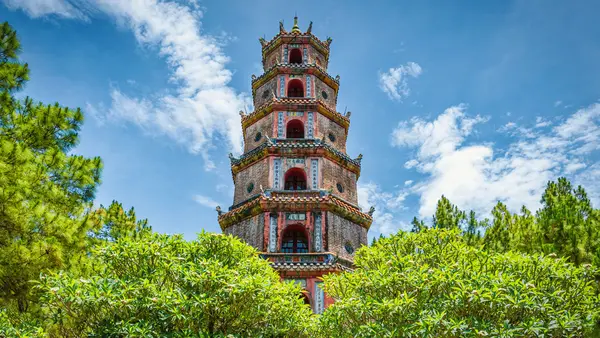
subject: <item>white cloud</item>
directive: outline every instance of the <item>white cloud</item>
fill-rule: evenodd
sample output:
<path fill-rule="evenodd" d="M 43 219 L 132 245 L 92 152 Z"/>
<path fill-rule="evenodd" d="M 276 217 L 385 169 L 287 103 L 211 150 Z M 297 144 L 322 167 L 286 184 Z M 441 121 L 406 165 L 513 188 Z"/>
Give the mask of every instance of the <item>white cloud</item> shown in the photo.
<path fill-rule="evenodd" d="M 554 107 L 557 107 L 561 105 L 562 103 L 562 101 L 560 100 L 558 100 L 554 102 Z"/>
<path fill-rule="evenodd" d="M 373 223 L 371 229 L 371 233 L 375 232 L 386 235 L 394 233 L 401 229 L 408 230 L 408 225 L 404 222 L 398 219 L 393 213 L 404 209 L 404 202 L 408 194 L 408 191 L 400 191 L 394 194 L 382 191 L 378 185 L 372 182 L 368 183 L 358 185 L 358 195 L 359 205 L 363 211 L 369 210 L 371 206 L 375 206 L 375 211 L 373 215 Z"/>
<path fill-rule="evenodd" d="M 553 125 L 552 124 L 552 122 L 547 120 L 542 117 L 538 116 L 537 118 L 536 116 L 536 121 L 535 128 L 541 128 L 545 127 Z"/>
<path fill-rule="evenodd" d="M 405 187 L 406 186 L 409 186 L 413 184 L 413 180 L 408 180 L 404 182 Z"/>
<path fill-rule="evenodd" d="M 203 206 L 209 208 L 215 208 L 220 204 L 209 197 L 201 195 L 196 195 L 194 196 L 193 197 L 194 201 Z"/>
<path fill-rule="evenodd" d="M 402 101 L 402 99 L 410 95 L 410 89 L 408 85 L 408 77 L 418 78 L 422 72 L 422 69 L 420 65 L 414 62 L 409 62 L 397 68 L 390 68 L 387 72 L 379 73 L 379 84 L 381 89 L 387 94 L 390 99 L 395 100 Z"/>
<path fill-rule="evenodd" d="M 581 172 L 585 167 L 584 160 L 594 151 L 600 149 L 600 104 L 595 104 L 578 111 L 558 125 L 547 131 L 536 130 L 519 126 L 515 123 L 510 123 L 501 128 L 502 132 L 512 133 L 518 139 L 502 151 L 494 149 L 494 145 L 488 143 L 464 145 L 465 140 L 472 132 L 475 125 L 487 121 L 483 117 L 467 117 L 465 106 L 450 107 L 432 121 L 415 118 L 399 124 L 392 134 L 392 146 L 418 149 L 414 161 L 416 170 L 426 175 L 426 179 L 413 185 L 412 192 L 420 195 L 420 217 L 428 217 L 433 214 L 437 201 L 442 194 L 463 209 L 471 209 L 487 215 L 497 201 L 502 201 L 511 209 L 517 211 L 523 204 L 532 209 L 539 207 L 539 201 L 547 182 L 559 176 L 579 172 L 579 176 L 590 182 L 600 174 L 597 164 Z M 598 196 L 596 184 L 586 186 L 593 196 Z M 546 122 L 538 119 L 535 124 Z"/>
<path fill-rule="evenodd" d="M 71 19 L 87 20 L 87 16 L 85 13 L 85 7 L 82 8 L 83 3 L 77 6 L 71 1 L 67 0 L 1 0 L 9 9 L 13 10 L 20 9 L 27 13 L 31 18 L 37 18 L 51 15 L 55 15 L 62 18 Z"/>
<path fill-rule="evenodd" d="M 102 121 L 124 121 L 136 124 L 148 132 L 165 135 L 188 148 L 190 152 L 204 157 L 206 170 L 215 167 L 208 155 L 209 150 L 223 145 L 213 141 L 215 136 L 225 137 L 225 146 L 237 154 L 242 150 L 242 135 L 238 112 L 251 103 L 247 94 L 239 94 L 229 86 L 233 73 L 225 67 L 229 60 L 222 50 L 222 41 L 201 32 L 202 13 L 195 2 L 186 2 L 150 0 L 125 1 L 121 0 L 81 0 L 79 7 L 87 7 L 109 15 L 120 25 L 130 28 L 139 43 L 156 51 L 167 63 L 171 72 L 170 81 L 176 85 L 174 90 L 160 92 L 148 97 L 137 97 L 129 95 L 116 87 L 111 88 L 112 103 L 106 108 L 102 105 L 88 105 Z M 49 1 L 33 0 L 18 1 L 4 0 L 9 4 L 14 3 L 36 16 L 54 14 L 66 17 L 77 17 L 72 11 L 77 10 L 70 1 L 53 0 Z"/>

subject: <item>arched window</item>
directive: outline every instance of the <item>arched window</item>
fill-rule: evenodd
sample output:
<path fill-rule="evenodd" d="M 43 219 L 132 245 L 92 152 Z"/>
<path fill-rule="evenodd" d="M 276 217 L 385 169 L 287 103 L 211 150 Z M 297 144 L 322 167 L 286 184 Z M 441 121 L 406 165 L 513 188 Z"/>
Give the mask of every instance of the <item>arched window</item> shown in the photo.
<path fill-rule="evenodd" d="M 285 175 L 285 183 L 284 190 L 307 190 L 306 180 L 306 176 L 304 170 L 299 168 L 292 168 L 287 171 Z"/>
<path fill-rule="evenodd" d="M 299 120 L 295 119 L 288 122 L 286 130 L 286 138 L 291 139 L 304 138 L 304 126 L 302 122 Z"/>
<path fill-rule="evenodd" d="M 299 79 L 293 79 L 288 83 L 288 87 L 287 96 L 290 97 L 304 97 L 304 90 L 302 81 Z"/>
<path fill-rule="evenodd" d="M 302 62 L 302 54 L 300 50 L 301 49 L 295 48 L 290 51 L 289 62 L 291 64 L 301 64 Z"/>
<path fill-rule="evenodd" d="M 284 231 L 281 251 L 284 253 L 308 253 L 308 243 L 306 233 L 304 227 L 301 225 L 289 225 Z"/>

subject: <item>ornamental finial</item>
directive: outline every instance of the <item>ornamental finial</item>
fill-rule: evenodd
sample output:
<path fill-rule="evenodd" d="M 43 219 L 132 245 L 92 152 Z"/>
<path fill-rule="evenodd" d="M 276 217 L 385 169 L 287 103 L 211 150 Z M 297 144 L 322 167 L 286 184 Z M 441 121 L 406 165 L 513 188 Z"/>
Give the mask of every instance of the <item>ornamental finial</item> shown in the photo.
<path fill-rule="evenodd" d="M 327 47 L 329 47 L 332 41 L 332 39 L 333 38 L 329 37 L 326 39 L 326 43 Z"/>
<path fill-rule="evenodd" d="M 284 34 L 288 32 L 285 31 L 283 20 L 279 22 L 280 26 L 280 34 Z"/>
<path fill-rule="evenodd" d="M 221 216 L 223 212 L 222 211 L 220 206 L 216 206 L 216 210 L 218 214 L 218 216 Z"/>
<path fill-rule="evenodd" d="M 264 38 L 260 37 L 262 38 L 259 38 L 259 42 L 260 42 L 262 47 L 264 47 L 267 43 L 267 42 Z"/>
<path fill-rule="evenodd" d="M 362 160 L 363 156 L 362 154 L 359 154 L 357 158 L 356 157 L 356 161 L 360 162 Z"/>
<path fill-rule="evenodd" d="M 373 206 L 371 206 L 368 212 L 369 216 L 373 216 L 373 215 L 375 211 L 375 207 Z"/>
<path fill-rule="evenodd" d="M 308 28 L 306 32 L 306 34 L 311 34 L 312 29 L 312 25 L 313 23 L 314 22 L 310 21 Z"/>
<path fill-rule="evenodd" d="M 297 33 L 300 34 L 301 32 L 301 31 L 298 25 L 298 18 L 296 15 L 294 18 L 294 25 L 291 32 L 293 33 Z"/>

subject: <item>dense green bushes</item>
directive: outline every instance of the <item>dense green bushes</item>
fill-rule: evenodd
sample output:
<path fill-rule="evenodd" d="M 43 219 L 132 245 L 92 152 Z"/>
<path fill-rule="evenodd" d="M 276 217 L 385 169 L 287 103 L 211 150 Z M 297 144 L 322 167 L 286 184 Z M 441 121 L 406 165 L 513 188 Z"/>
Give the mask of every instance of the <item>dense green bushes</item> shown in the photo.
<path fill-rule="evenodd" d="M 537 255 L 530 256 L 516 253 L 491 253 L 468 245 L 457 229 L 453 230 L 432 229 L 414 233 L 401 233 L 379 240 L 374 246 L 360 250 L 355 261 L 357 268 L 354 272 L 327 276 L 325 280 L 325 290 L 337 300 L 320 318 L 321 336 L 329 336 L 334 332 L 344 337 L 401 337 L 528 336 L 544 336 L 565 337 L 581 336 L 591 331 L 600 313 L 600 305 L 593 276 L 595 271 L 591 265 L 576 267 L 560 258 Z"/>
<path fill-rule="evenodd" d="M 301 291 L 297 285 L 280 282 L 278 274 L 269 267 L 267 262 L 259 258 L 255 250 L 231 236 L 203 233 L 194 241 L 187 242 L 180 236 L 149 234 L 138 240 L 127 238 L 97 250 L 98 267 L 88 278 L 66 273 L 58 273 L 43 277 L 39 286 L 43 293 L 41 300 L 48 317 L 52 322 L 50 331 L 61 337 L 79 337 L 87 335 L 118 337 L 132 336 L 147 337 L 184 337 L 197 336 L 199 332 L 212 336 L 218 334 L 233 334 L 250 337 L 287 335 L 297 337 L 305 336 L 312 313 L 300 297 Z"/>

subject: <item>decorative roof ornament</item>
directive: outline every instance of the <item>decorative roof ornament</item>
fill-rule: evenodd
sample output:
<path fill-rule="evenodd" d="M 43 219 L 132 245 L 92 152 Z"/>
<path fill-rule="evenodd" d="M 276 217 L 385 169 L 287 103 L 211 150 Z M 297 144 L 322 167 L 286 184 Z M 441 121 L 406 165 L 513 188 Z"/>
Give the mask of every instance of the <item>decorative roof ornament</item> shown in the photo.
<path fill-rule="evenodd" d="M 369 217 L 370 216 L 374 216 L 373 215 L 375 211 L 375 207 L 373 206 L 371 206 L 368 212 Z"/>
<path fill-rule="evenodd" d="M 242 118 L 246 116 L 247 115 L 243 112 L 245 111 L 240 110 L 239 113 L 240 117 L 242 117 Z"/>
<path fill-rule="evenodd" d="M 311 34 L 312 29 L 312 25 L 313 23 L 314 22 L 310 21 L 308 28 L 306 32 L 306 34 Z"/>
<path fill-rule="evenodd" d="M 328 37 L 325 43 L 327 46 L 328 47 L 329 47 L 332 41 L 332 38 L 330 37 Z"/>
<path fill-rule="evenodd" d="M 255 74 L 252 74 L 251 77 L 252 81 L 256 80 L 256 78 L 257 78 Z"/>
<path fill-rule="evenodd" d="M 301 31 L 298 25 L 298 18 L 296 15 L 294 18 L 294 25 L 292 29 L 291 33 L 300 34 L 301 34 Z"/>
<path fill-rule="evenodd" d="M 232 153 L 229 153 L 228 156 L 231 161 L 235 161 L 237 160 Z"/>
<path fill-rule="evenodd" d="M 218 216 L 221 216 L 223 213 L 221 208 L 218 204 L 216 207 L 216 210 L 218 214 Z"/>
<path fill-rule="evenodd" d="M 283 20 L 279 22 L 280 26 L 280 34 L 284 34 L 288 32 L 285 30 Z"/>
<path fill-rule="evenodd" d="M 260 42 L 262 47 L 265 47 L 263 46 L 267 45 L 268 42 L 263 38 L 261 38 L 263 37 L 259 38 L 259 42 Z"/>
<path fill-rule="evenodd" d="M 347 111 L 345 115 L 345 117 L 350 118 L 351 116 L 351 112 L 349 111 Z"/>
<path fill-rule="evenodd" d="M 363 155 L 361 154 L 360 153 L 356 159 L 356 161 L 360 163 L 362 161 Z"/>

